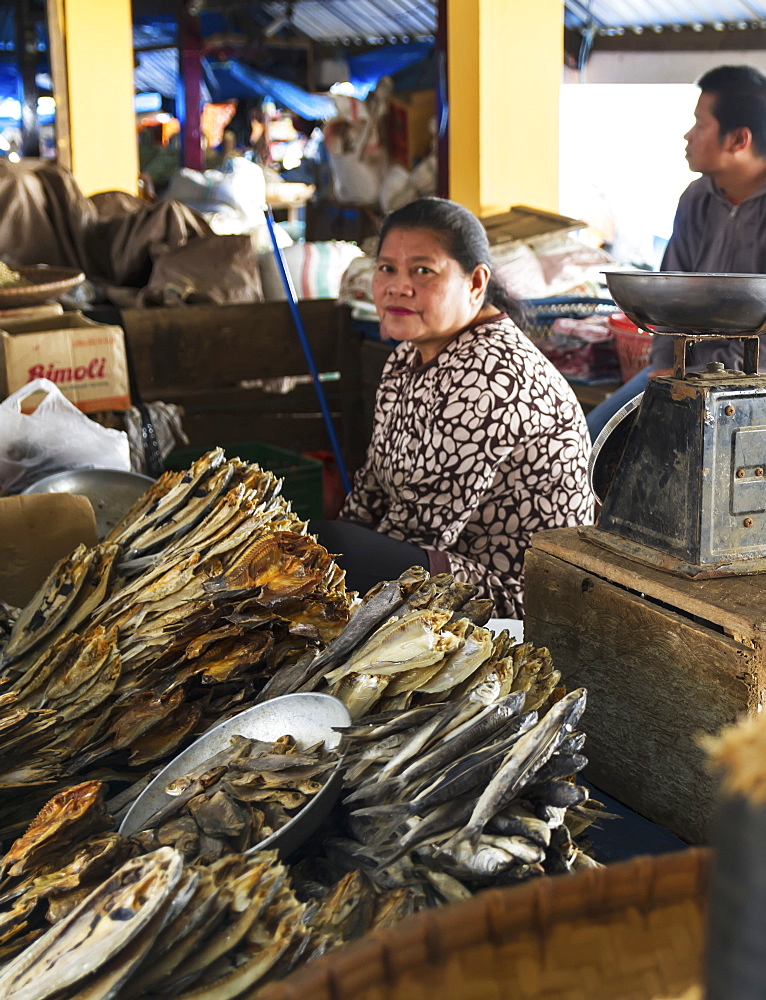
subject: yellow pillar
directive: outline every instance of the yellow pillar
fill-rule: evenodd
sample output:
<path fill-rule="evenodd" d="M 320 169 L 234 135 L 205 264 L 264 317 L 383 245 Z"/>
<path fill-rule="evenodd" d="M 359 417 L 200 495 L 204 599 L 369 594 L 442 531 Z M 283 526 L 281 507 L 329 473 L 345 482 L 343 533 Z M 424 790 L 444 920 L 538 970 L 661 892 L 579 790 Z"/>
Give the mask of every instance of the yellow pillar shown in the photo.
<path fill-rule="evenodd" d="M 48 0 L 48 12 L 54 97 L 56 101 L 57 162 L 71 168 L 80 187 L 86 195 L 107 190 L 120 190 L 137 194 L 138 156 L 134 108 L 131 0 Z"/>
<path fill-rule="evenodd" d="M 449 105 L 449 196 L 483 217 L 506 211 L 512 204 L 524 204 L 551 211 L 558 209 L 558 107 L 564 55 L 563 0 L 447 0 L 447 36 Z"/>

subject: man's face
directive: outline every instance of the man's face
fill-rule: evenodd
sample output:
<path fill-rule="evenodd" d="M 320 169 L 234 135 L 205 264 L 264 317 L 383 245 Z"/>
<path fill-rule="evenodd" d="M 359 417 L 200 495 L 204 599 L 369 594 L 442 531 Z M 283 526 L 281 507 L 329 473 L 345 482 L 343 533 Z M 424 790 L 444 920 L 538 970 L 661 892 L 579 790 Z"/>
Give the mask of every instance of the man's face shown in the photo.
<path fill-rule="evenodd" d="M 694 114 L 695 124 L 684 136 L 686 143 L 686 156 L 690 170 L 704 174 L 714 174 L 724 165 L 725 144 L 719 133 L 719 123 L 713 113 L 715 95 L 703 92 L 699 97 Z"/>

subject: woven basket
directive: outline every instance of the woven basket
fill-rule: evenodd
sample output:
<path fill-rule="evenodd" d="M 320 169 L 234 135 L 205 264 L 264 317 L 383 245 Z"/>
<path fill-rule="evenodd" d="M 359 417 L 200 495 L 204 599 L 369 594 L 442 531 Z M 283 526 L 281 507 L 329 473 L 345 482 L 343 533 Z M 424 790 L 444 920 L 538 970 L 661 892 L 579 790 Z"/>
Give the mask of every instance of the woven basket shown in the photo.
<path fill-rule="evenodd" d="M 619 362 L 621 375 L 623 383 L 628 381 L 635 375 L 649 364 L 652 341 L 652 335 L 641 331 L 615 330 L 614 335 L 615 348 Z"/>
<path fill-rule="evenodd" d="M 377 932 L 313 961 L 284 980 L 259 990 L 257 1000 L 652 1000 L 699 997 L 710 859 L 708 849 L 692 849 L 633 860 L 573 875 L 538 879 L 516 887 L 488 891 L 462 903 L 418 914 L 395 928 Z"/>
<path fill-rule="evenodd" d="M 595 315 L 608 316 L 616 311 L 616 304 L 611 300 L 588 297 L 553 297 L 545 299 L 524 299 L 522 303 L 526 319 L 525 328 L 532 341 L 543 340 L 551 336 L 553 324 L 558 318 L 577 319 L 584 319 Z"/>
<path fill-rule="evenodd" d="M 85 274 L 77 269 L 40 265 L 14 268 L 26 282 L 20 285 L 0 287 L 0 309 L 21 308 L 60 298 L 66 292 L 82 283 L 85 279 Z"/>

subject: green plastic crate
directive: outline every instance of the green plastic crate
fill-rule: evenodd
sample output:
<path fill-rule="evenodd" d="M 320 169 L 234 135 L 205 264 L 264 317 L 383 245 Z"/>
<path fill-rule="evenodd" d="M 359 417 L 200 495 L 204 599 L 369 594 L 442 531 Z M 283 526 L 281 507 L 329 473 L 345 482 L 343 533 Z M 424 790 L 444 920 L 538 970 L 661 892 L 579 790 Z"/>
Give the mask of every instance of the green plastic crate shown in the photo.
<path fill-rule="evenodd" d="M 243 461 L 257 464 L 283 480 L 281 494 L 292 503 L 292 508 L 301 518 L 314 521 L 323 517 L 323 464 L 318 460 L 273 445 L 251 442 L 235 442 L 222 445 L 227 458 L 239 458 Z M 165 458 L 165 468 L 173 471 L 184 471 L 197 459 L 216 446 L 206 447 L 191 447 L 176 449 Z"/>

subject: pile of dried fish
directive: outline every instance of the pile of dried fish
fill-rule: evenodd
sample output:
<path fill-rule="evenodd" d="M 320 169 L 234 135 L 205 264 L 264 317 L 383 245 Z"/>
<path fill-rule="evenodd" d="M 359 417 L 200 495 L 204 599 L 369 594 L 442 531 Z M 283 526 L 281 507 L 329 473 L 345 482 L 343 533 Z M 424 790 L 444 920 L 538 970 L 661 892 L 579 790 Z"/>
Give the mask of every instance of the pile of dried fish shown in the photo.
<path fill-rule="evenodd" d="M 385 885 L 392 876 L 383 870 L 402 859 L 454 877 L 468 889 L 591 865 L 591 860 L 574 845 L 566 820 L 567 810 L 576 810 L 574 817 L 582 816 L 589 792 L 573 779 L 588 761 L 582 753 L 585 735 L 575 729 L 587 702 L 584 688 L 563 695 L 545 713 L 526 707 L 526 692 L 510 690 L 512 683 L 493 674 L 459 699 L 367 719 L 346 731 L 341 746 L 346 748 L 346 803 L 351 811 L 350 827 L 364 849 L 351 851 L 371 865 L 373 880 L 382 871 Z"/>
<path fill-rule="evenodd" d="M 284 975 L 304 955 L 324 950 L 322 937 L 305 925 L 306 905 L 298 902 L 289 886 L 286 869 L 278 862 L 275 851 L 250 855 L 232 854 L 208 866 L 184 866 L 181 854 L 168 846 L 126 862 L 76 907 L 0 971 L 0 994 L 7 1000 L 74 1000 L 80 998 L 91 1000 L 135 1000 L 173 996 L 183 1000 L 202 998 L 250 998 L 268 978 Z"/>
<path fill-rule="evenodd" d="M 585 707 L 585 690 L 566 693 L 547 650 L 513 642 L 506 630 L 495 636 L 482 626 L 489 611 L 473 599 L 474 589 L 445 574 L 428 578 L 414 570 L 370 592 L 354 611 L 347 626 L 328 648 L 293 668 L 303 670 L 303 689 L 321 686 L 345 702 L 356 724 L 344 736 L 346 802 L 351 810 L 351 837 L 334 838 L 335 876 L 364 865 L 377 886 L 416 888 L 430 900 L 439 895 L 433 876 L 460 881 L 459 887 L 446 882 L 446 899 L 488 884 L 595 864 L 573 841 L 600 812 L 574 777 L 588 762 L 582 752 L 585 736 L 574 729 Z"/>
<path fill-rule="evenodd" d="M 63 918 L 126 860 L 139 852 L 137 847 L 113 831 L 114 824 L 105 807 L 101 782 L 89 781 L 72 787 L 52 798 L 43 808 L 23 836 L 14 843 L 0 864 L 0 962 L 6 960 L 41 935 L 47 927 Z"/>
<path fill-rule="evenodd" d="M 193 996 L 218 997 L 217 988 L 239 989 L 240 976 L 249 976 L 257 967 L 258 956 L 280 927 L 279 908 L 261 912 L 272 893 L 278 892 L 287 922 L 281 930 L 294 936 L 268 975 L 282 975 L 294 967 L 373 928 L 388 926 L 427 904 L 421 892 L 409 887 L 387 889 L 372 882 L 363 871 L 334 874 L 327 868 L 328 884 L 312 890 L 305 876 L 277 863 L 275 852 L 260 852 L 245 859 L 240 853 L 228 853 L 213 862 L 185 864 L 178 885 L 187 884 L 183 899 L 177 890 L 176 904 L 184 906 L 177 920 L 169 918 L 155 930 L 157 940 L 136 974 L 117 995 L 121 998 L 167 996 L 185 988 L 194 974 L 206 983 Z M 51 923 L 58 928 L 88 896 L 95 916 L 108 908 L 104 901 L 114 888 L 127 885 L 150 859 L 141 857 L 115 880 L 119 867 L 145 853 L 139 837 L 127 839 L 111 831 L 115 821 L 106 812 L 100 782 L 86 782 L 61 793 L 48 803 L 23 837 L 16 842 L 1 863 L 0 904 L 0 988 L 11 981 L 12 970 L 36 966 L 42 976 L 48 946 L 30 951 L 29 946 L 49 931 Z M 89 941 L 97 956 L 78 948 L 77 952 L 93 971 L 102 945 L 95 922 Z M 114 966 L 122 967 L 115 950 L 128 947 L 128 942 L 115 938 Z M 296 880 L 306 906 L 301 906 L 290 888 Z M 25 949 L 23 963 L 4 964 Z M 228 948 L 226 964 L 217 961 Z M 152 858 L 172 857 L 155 851 Z M 52 953 L 63 959 L 60 947 Z M 83 936 L 91 932 L 82 924 Z M 224 972 L 232 978 L 219 979 Z"/>
<path fill-rule="evenodd" d="M 6 829 L 19 824 L 23 809 L 14 812 L 12 791 L 35 780 L 46 799 L 64 785 L 0 863 L 0 948 L 0 995 L 11 1000 L 128 1000 L 254 998 L 263 983 L 374 927 L 385 927 L 424 907 L 460 899 L 486 886 L 595 864 L 574 840 L 602 812 L 575 778 L 586 762 L 579 724 L 586 691 L 565 692 L 547 651 L 488 632 L 489 603 L 474 600 L 475 588 L 416 568 L 366 594 L 350 617 L 341 573 L 282 503 L 241 541 L 244 519 L 230 533 L 207 526 L 207 492 L 229 488 L 253 470 L 237 462 L 228 479 L 215 463 L 202 474 L 190 470 L 190 521 L 179 535 L 170 525 L 180 509 L 161 501 L 181 484 L 173 479 L 144 503 L 139 532 L 127 521 L 103 547 L 66 564 L 23 614 L 6 649 L 7 680 L 0 694 L 0 801 Z M 337 757 L 242 739 L 171 785 L 174 801 L 129 841 L 115 834 L 116 823 L 164 759 L 213 721 L 271 696 L 321 687 L 345 701 L 355 722 L 343 732 L 345 803 L 287 870 L 272 854 L 244 854 L 319 789 Z M 152 772 L 105 804 L 96 779 L 71 787 L 71 775 L 112 762 L 122 754 L 121 765 Z M 110 566 L 107 585 L 95 599 L 94 566 Z"/>
<path fill-rule="evenodd" d="M 251 705 L 269 678 L 334 638 L 348 621 L 349 603 L 341 571 L 278 492 L 282 482 L 256 465 L 228 460 L 220 448 L 195 462 L 186 473 L 166 472 L 142 497 L 103 543 L 90 550 L 82 546 L 56 566 L 45 583 L 16 619 L 0 660 L 0 839 L 17 835 L 49 796 L 98 764 L 144 770 L 169 758 L 209 726 Z M 40 793 L 18 802 L 16 788 L 47 783 Z"/>
<path fill-rule="evenodd" d="M 477 587 L 455 581 L 449 573 L 431 577 L 420 567 L 413 567 L 396 579 L 373 588 L 354 609 L 347 625 L 325 650 L 308 652 L 294 665 L 281 670 L 265 686 L 258 700 L 288 693 L 321 689 L 344 701 L 354 721 L 379 712 L 401 712 L 411 706 L 458 699 L 487 677 L 496 676 L 512 691 L 525 691 L 527 710 L 538 709 L 551 696 L 560 680 L 560 672 L 554 669 L 548 649 L 515 644 L 506 630 L 495 636 L 484 626 L 492 613 L 490 601 L 474 599 Z"/>
<path fill-rule="evenodd" d="M 355 719 L 371 712 L 374 707 L 407 708 L 416 694 L 416 683 L 431 701 L 437 694 L 444 699 L 480 668 L 493 651 L 490 633 L 480 627 L 490 619 L 492 606 L 490 600 L 474 600 L 477 587 L 455 581 L 449 573 L 430 577 L 422 567 L 411 567 L 397 579 L 373 587 L 356 606 L 347 625 L 325 650 L 308 652 L 294 665 L 283 669 L 263 688 L 259 700 L 287 693 L 324 689 L 342 699 Z M 427 693 L 422 686 L 428 679 L 434 682 Z"/>
<path fill-rule="evenodd" d="M 338 766 L 338 751 L 325 749 L 324 743 L 300 751 L 291 736 L 284 736 L 271 743 L 235 736 L 227 748 L 168 784 L 164 790 L 172 799 L 141 824 L 142 829 L 134 838 L 144 850 L 154 850 L 161 846 L 173 846 L 189 861 L 212 862 L 225 854 L 244 852 L 261 843 L 288 823 L 323 787 L 329 772 Z"/>

